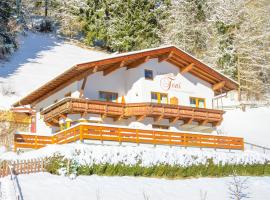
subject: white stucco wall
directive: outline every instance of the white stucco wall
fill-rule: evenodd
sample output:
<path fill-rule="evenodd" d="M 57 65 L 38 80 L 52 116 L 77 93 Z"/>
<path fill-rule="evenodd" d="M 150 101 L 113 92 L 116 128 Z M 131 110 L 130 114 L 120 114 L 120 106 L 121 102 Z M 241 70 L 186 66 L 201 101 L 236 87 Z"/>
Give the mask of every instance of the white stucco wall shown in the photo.
<path fill-rule="evenodd" d="M 155 92 L 168 93 L 168 98 L 177 97 L 179 101 L 179 105 L 190 106 L 190 97 L 198 97 L 206 99 L 206 108 L 212 108 L 212 98 L 214 97 L 214 93 L 210 84 L 188 73 L 183 74 L 183 75 L 179 73 L 179 68 L 167 62 L 158 63 L 157 59 L 152 59 L 147 62 L 136 68 L 126 70 L 126 68 L 121 68 L 104 77 L 102 72 L 100 72 L 93 74 L 88 77 L 87 82 L 85 89 L 84 96 L 89 99 L 93 99 L 98 100 L 99 96 L 99 91 L 118 92 L 118 102 L 121 102 L 121 97 L 124 96 L 126 103 L 151 102 L 151 92 Z M 180 88 L 172 88 L 166 91 L 161 85 L 162 80 L 167 77 L 170 77 L 174 79 L 173 84 L 180 84 Z M 144 77 L 144 70 L 146 69 L 153 70 L 154 80 L 146 80 Z M 83 83 L 80 81 L 80 85 Z"/>
<path fill-rule="evenodd" d="M 179 73 L 179 68 L 167 62 L 163 62 L 159 63 L 157 59 L 152 59 L 136 68 L 127 70 L 125 67 L 119 69 L 105 76 L 104 77 L 103 72 L 99 72 L 89 75 L 84 92 L 84 98 L 95 100 L 99 100 L 99 91 L 118 92 L 118 102 L 120 103 L 123 95 L 125 98 L 126 103 L 130 103 L 151 102 L 151 92 L 159 92 L 168 94 L 168 100 L 172 97 L 178 97 L 179 105 L 190 106 L 190 97 L 206 98 L 206 108 L 212 108 L 212 99 L 214 95 L 211 84 L 208 83 L 188 73 L 183 74 Z M 41 108 L 45 108 L 53 104 L 57 100 L 64 98 L 66 93 L 71 92 L 73 97 L 79 97 L 79 91 L 82 84 L 82 79 L 81 81 L 77 81 L 71 84 L 40 102 L 36 105 L 37 115 L 37 132 L 52 132 L 52 130 L 40 119 L 39 112 Z M 135 119 L 131 118 L 127 120 L 122 120 L 114 122 L 113 119 L 105 118 L 101 123 L 108 124 L 116 124 L 123 125 L 135 128 L 139 128 L 152 129 L 153 119 L 147 118 L 142 122 L 137 122 Z M 154 80 L 146 80 L 144 77 L 144 70 L 146 69 L 153 70 Z M 169 126 L 171 131 L 183 130 L 183 127 L 180 129 L 181 121 Z M 170 80 L 168 78 L 173 79 L 173 84 L 178 87 L 167 89 L 166 80 Z M 68 117 L 78 121 L 81 115 L 69 115 Z M 168 125 L 169 124 L 168 120 L 161 120 L 158 124 Z M 101 117 L 95 116 L 100 119 L 96 121 L 101 121 Z"/>

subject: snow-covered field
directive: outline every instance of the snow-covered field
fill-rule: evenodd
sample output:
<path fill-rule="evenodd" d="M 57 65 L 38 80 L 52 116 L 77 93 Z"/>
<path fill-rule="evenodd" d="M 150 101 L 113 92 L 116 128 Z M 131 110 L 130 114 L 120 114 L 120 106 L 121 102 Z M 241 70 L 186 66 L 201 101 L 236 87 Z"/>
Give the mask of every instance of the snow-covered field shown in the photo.
<path fill-rule="evenodd" d="M 270 118 L 270 107 L 261 107 L 259 108 L 254 108 L 248 109 L 244 112 L 239 109 L 227 111 L 223 117 L 225 117 L 221 125 L 221 130 L 223 130 L 226 135 L 244 137 L 245 142 L 247 142 L 263 146 L 270 148 L 270 130 L 269 126 Z"/>
<path fill-rule="evenodd" d="M 217 164 L 263 164 L 270 161 L 270 155 L 251 151 L 244 151 L 246 152 L 239 151 L 235 152 L 207 150 L 191 149 L 184 149 L 177 147 L 164 147 L 160 146 L 155 148 L 154 147 L 132 146 L 120 146 L 98 145 L 74 144 L 67 144 L 63 145 L 53 145 L 34 151 L 26 152 L 19 155 L 13 152 L 8 152 L 0 155 L 0 160 L 22 160 L 38 158 L 50 157 L 54 155 L 61 155 L 67 158 L 75 161 L 80 165 L 105 164 L 105 163 L 114 164 L 122 163 L 128 165 L 135 165 L 140 162 L 142 166 L 150 166 L 164 164 L 183 166 L 183 167 L 202 164 L 206 164 L 209 159 L 213 159 L 213 162 Z"/>
<path fill-rule="evenodd" d="M 28 32 L 26 36 L 22 36 L 19 38 L 20 44 L 20 48 L 5 62 L 0 62 L 0 108 L 8 108 L 13 103 L 53 78 L 67 69 L 78 63 L 85 62 L 103 57 L 105 55 L 109 55 L 103 52 L 86 49 L 79 47 L 75 45 L 56 38 L 56 37 L 50 34 L 36 33 Z M 3 95 L 3 93 L 8 93 L 8 95 Z"/>
<path fill-rule="evenodd" d="M 60 199 L 67 200 L 128 200 L 202 200 L 201 196 L 206 195 L 206 200 L 226 200 L 230 199 L 229 191 L 228 187 L 232 181 L 232 177 L 220 178 L 204 178 L 181 180 L 171 180 L 151 178 L 133 177 L 103 177 L 92 175 L 94 176 L 80 176 L 72 180 L 66 177 L 58 176 L 47 173 L 35 173 L 37 174 L 19 175 L 18 177 L 24 199 L 25 200 L 58 200 Z M 246 184 L 248 187 L 245 192 L 249 193 L 250 199 L 255 200 L 265 200 L 269 199 L 270 193 L 270 177 L 248 177 Z M 6 177 L 0 182 L 9 181 L 8 177 Z M 247 177 L 241 177 L 241 179 L 245 179 Z M 12 190 L 12 188 L 7 189 Z"/>

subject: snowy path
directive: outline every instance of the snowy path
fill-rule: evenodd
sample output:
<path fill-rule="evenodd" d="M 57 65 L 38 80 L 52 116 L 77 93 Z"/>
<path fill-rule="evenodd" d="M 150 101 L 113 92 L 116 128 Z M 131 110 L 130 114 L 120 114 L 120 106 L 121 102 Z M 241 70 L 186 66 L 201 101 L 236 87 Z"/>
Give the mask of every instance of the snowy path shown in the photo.
<path fill-rule="evenodd" d="M 207 192 L 207 200 L 225 200 L 229 199 L 228 186 L 232 179 L 231 177 L 221 178 L 205 178 L 181 180 L 170 180 L 150 178 L 134 177 L 111 177 L 89 176 L 79 176 L 74 180 L 64 177 L 48 174 L 50 173 L 36 173 L 38 174 L 22 175 L 18 176 L 25 200 L 57 200 L 61 199 L 70 200 L 87 200 L 91 199 L 110 200 L 144 200 L 144 194 L 151 200 L 200 200 L 200 192 L 204 193 Z M 259 200 L 266 200 L 270 195 L 270 177 L 248 177 L 248 191 L 251 197 L 250 199 Z"/>
<path fill-rule="evenodd" d="M 0 187 L 1 191 L 2 197 L 0 195 L 0 200 L 16 200 L 16 196 L 14 191 L 13 184 L 10 178 L 10 176 L 6 176 L 8 177 L 0 178 L 1 188 Z"/>

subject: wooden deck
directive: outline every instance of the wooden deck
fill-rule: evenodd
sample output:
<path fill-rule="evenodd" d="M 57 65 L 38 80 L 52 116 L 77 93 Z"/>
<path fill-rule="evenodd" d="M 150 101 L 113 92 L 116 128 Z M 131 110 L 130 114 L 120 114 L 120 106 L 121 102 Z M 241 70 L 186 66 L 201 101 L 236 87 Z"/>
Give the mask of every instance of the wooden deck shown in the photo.
<path fill-rule="evenodd" d="M 44 115 L 44 121 L 50 124 L 58 125 L 57 123 L 60 117 L 65 116 L 68 114 L 82 114 L 88 113 L 99 114 L 103 117 L 111 117 L 115 120 L 125 119 L 131 117 L 136 117 L 136 120 L 141 121 L 146 117 L 150 117 L 154 118 L 154 121 L 157 122 L 162 119 L 169 119 L 170 123 L 174 123 L 178 120 L 183 120 L 185 124 L 189 124 L 193 121 L 198 122 L 200 126 L 209 123 L 213 124 L 211 126 L 216 126 L 220 124 L 223 118 L 222 117 L 225 111 L 219 110 L 200 108 L 195 108 L 187 106 L 172 105 L 168 104 L 146 103 L 125 103 L 127 104 L 109 102 L 97 101 L 90 100 L 77 98 L 66 98 L 59 102 L 42 111 L 42 113 L 40 113 Z"/>
<path fill-rule="evenodd" d="M 80 140 L 82 141 L 86 139 L 88 140 L 109 141 L 113 141 L 121 143 L 126 142 L 141 144 L 165 145 L 174 146 L 192 147 L 209 148 L 227 149 L 236 150 L 244 150 L 244 143 L 243 138 L 236 137 L 218 136 L 213 135 L 193 134 L 176 132 L 160 131 L 147 130 L 124 128 L 119 128 L 103 126 L 98 126 L 83 124 L 79 124 L 71 128 L 60 132 L 52 136 L 44 136 L 21 134 L 16 134 L 14 140 L 14 146 L 15 150 L 18 148 L 33 148 L 37 149 L 45 146 L 49 144 L 63 144 L 72 142 Z"/>

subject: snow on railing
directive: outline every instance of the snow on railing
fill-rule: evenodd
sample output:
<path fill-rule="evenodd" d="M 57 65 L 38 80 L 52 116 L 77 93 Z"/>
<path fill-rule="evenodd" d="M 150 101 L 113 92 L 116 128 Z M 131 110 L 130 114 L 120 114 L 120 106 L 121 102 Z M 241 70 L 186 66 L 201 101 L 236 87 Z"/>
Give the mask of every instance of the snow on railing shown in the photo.
<path fill-rule="evenodd" d="M 42 159 L 33 159 L 29 160 L 19 160 L 15 162 L 9 161 L 1 161 L 0 166 L 0 177 L 4 177 L 9 175 L 10 174 L 11 174 L 9 167 L 10 166 L 14 167 L 13 168 L 13 172 L 16 174 L 26 174 L 45 171 L 44 166 L 44 160 Z"/>

